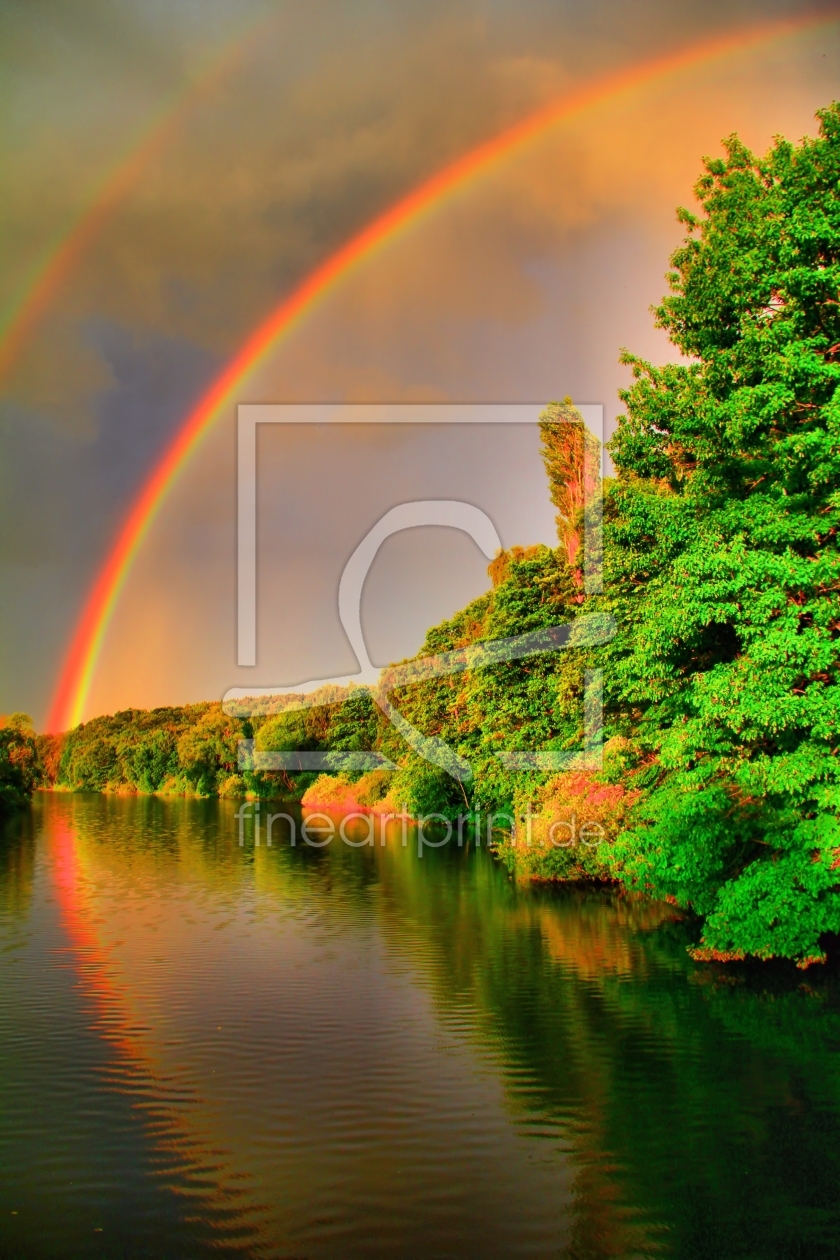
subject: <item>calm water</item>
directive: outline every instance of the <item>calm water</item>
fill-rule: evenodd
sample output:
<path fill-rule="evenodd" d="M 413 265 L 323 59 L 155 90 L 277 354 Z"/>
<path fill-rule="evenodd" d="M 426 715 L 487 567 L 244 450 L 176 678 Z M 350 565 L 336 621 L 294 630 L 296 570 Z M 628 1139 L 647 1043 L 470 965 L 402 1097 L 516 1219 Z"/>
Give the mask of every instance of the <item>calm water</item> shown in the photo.
<path fill-rule="evenodd" d="M 686 958 L 691 929 L 665 908 L 622 899 L 613 893 L 519 889 L 487 853 L 453 847 L 418 855 L 395 830 L 373 848 L 293 846 L 277 831 L 273 847 L 239 846 L 231 803 L 47 796 L 6 826 L 0 849 L 0 1256 L 34 1257 L 247 1255 L 252 1256 L 820 1257 L 840 1255 L 840 1012 L 836 976 L 703 969 Z"/>

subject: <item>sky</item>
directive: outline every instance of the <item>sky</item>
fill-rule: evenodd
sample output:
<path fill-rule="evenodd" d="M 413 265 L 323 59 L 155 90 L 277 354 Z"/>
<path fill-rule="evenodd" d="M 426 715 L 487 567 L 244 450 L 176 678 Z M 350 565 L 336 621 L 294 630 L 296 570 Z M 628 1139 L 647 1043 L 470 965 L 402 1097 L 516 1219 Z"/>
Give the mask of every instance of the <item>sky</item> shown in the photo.
<path fill-rule="evenodd" d="M 558 396 L 604 405 L 610 425 L 620 412 L 621 347 L 661 363 L 676 357 L 649 312 L 665 292 L 669 256 L 683 237 L 675 207 L 689 204 L 705 156 L 733 131 L 759 152 L 779 133 L 795 140 L 816 132 L 815 111 L 840 95 L 840 8 L 779 0 L 502 2 L 279 3 L 273 0 L 24 0 L 0 4 L 0 237 L 5 265 L 0 270 L 0 712 L 25 711 L 43 725 L 84 603 L 135 498 L 189 413 L 255 327 L 324 259 L 421 181 L 542 105 L 657 56 L 783 19 L 832 18 L 686 67 L 601 100 L 491 167 L 374 252 L 303 319 L 224 407 L 174 482 L 128 574 L 97 658 L 84 715 L 218 698 L 231 686 L 297 685 L 354 672 L 354 656 L 337 618 L 337 591 L 343 564 L 366 532 L 398 501 L 454 497 L 483 507 L 506 545 L 553 541 L 553 520 L 534 428 L 265 429 L 259 447 L 259 657 L 254 670 L 236 667 L 236 402 L 515 402 L 540 407 Z M 437 527 L 394 536 L 382 547 L 365 586 L 362 619 L 371 657 L 380 666 L 419 650 L 425 630 L 487 589 L 486 558 L 466 536 Z M 65 242 L 64 262 L 35 302 L 38 278 Z"/>

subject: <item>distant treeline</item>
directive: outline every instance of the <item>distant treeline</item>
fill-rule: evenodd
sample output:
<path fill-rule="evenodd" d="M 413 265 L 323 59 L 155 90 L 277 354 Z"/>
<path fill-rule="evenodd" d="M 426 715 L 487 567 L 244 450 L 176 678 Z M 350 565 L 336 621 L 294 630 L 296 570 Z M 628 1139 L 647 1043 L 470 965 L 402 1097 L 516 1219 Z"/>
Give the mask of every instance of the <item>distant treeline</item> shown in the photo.
<path fill-rule="evenodd" d="M 240 767 L 239 744 L 265 729 L 269 737 L 280 718 L 264 715 L 251 720 L 226 713 L 220 703 L 206 702 L 192 705 L 144 710 L 131 709 L 93 719 L 65 733 L 35 737 L 37 782 L 42 786 L 73 791 L 119 792 L 201 796 L 267 796 L 298 797 L 307 784 L 287 774 L 256 774 Z M 307 721 L 294 721 L 293 728 L 301 733 L 304 748 L 321 747 L 313 732 L 326 736 L 333 721 L 340 725 L 340 701 L 321 710 L 306 710 Z M 275 697 L 276 706 L 299 701 L 300 697 Z M 337 697 L 350 694 L 334 689 Z"/>
<path fill-rule="evenodd" d="M 582 661 L 554 651 L 536 656 L 405 684 L 388 691 L 389 701 L 416 730 L 448 745 L 469 763 L 473 777 L 464 784 L 411 748 L 364 687 L 326 688 L 305 698 L 297 695 L 273 696 L 266 712 L 239 717 L 215 703 L 122 712 L 95 718 L 64 734 L 33 736 L 17 718 L 16 739 L 29 749 L 31 784 L 64 790 L 300 799 L 307 793 L 320 801 L 345 797 L 371 806 L 385 800 L 414 815 L 436 812 L 449 816 L 476 810 L 511 814 L 523 788 L 523 774 L 505 769 L 494 754 L 503 749 L 570 749 L 582 742 Z M 494 588 L 452 619 L 429 631 L 419 656 L 424 659 L 461 648 L 570 621 L 580 608 L 579 587 L 564 548 L 534 547 L 500 554 L 490 567 Z M 334 755 L 334 774 L 294 769 L 266 770 L 250 768 L 266 753 L 320 752 Z M 369 751 L 377 752 L 398 768 L 371 768 Z M 254 757 L 240 754 L 241 741 L 253 741 Z M 546 776 L 524 776 L 535 787 Z"/>
<path fill-rule="evenodd" d="M 220 795 L 235 789 L 228 781 L 236 776 L 238 740 L 251 733 L 241 721 L 227 717 L 218 703 L 204 703 L 180 707 L 164 707 L 148 711 L 131 709 L 93 719 L 64 734 L 38 736 L 36 741 L 44 786 L 80 791 L 124 792 Z"/>

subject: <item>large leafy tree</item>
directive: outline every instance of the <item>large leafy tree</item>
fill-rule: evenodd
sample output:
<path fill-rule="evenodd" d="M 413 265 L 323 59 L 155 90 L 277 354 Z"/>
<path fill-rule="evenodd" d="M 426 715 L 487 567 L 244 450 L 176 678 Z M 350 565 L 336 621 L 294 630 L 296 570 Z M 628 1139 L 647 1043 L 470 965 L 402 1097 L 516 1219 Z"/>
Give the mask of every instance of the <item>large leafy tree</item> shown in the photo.
<path fill-rule="evenodd" d="M 797 146 L 780 140 L 760 159 L 731 137 L 720 160 L 707 160 L 696 190 L 701 213 L 679 212 L 689 235 L 672 259 L 671 290 L 655 316 L 687 361 L 660 368 L 627 355 L 635 377 L 611 450 L 618 472 L 607 503 L 606 576 L 620 632 L 612 647 L 607 678 L 621 726 L 636 738 L 640 756 L 639 782 L 648 785 L 639 825 L 621 839 L 615 853 L 625 875 L 706 915 L 701 951 L 705 956 L 789 956 L 805 964 L 822 956 L 826 933 L 840 930 L 840 686 L 840 117 L 837 105 L 820 113 L 820 135 Z"/>

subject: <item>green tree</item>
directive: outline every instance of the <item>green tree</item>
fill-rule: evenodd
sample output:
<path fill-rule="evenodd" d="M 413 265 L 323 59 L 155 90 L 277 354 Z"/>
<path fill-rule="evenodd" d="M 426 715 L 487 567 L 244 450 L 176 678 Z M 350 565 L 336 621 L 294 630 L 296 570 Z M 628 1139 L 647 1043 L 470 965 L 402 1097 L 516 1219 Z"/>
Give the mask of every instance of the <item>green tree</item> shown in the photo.
<path fill-rule="evenodd" d="M 581 713 L 577 682 L 568 671 L 578 672 L 578 664 L 565 659 L 568 653 L 549 651 L 519 659 L 453 672 L 395 688 L 390 698 L 407 720 L 424 735 L 439 738 L 470 764 L 474 776 L 459 787 L 448 775 L 441 776 L 407 749 L 394 728 L 383 728 L 382 748 L 401 767 L 394 788 L 413 814 L 415 801 L 436 800 L 435 810 L 455 815 L 467 808 L 512 812 L 517 796 L 529 796 L 535 775 L 507 769 L 495 755 L 499 752 L 565 747 L 577 739 Z M 539 546 L 502 553 L 489 566 L 495 587 L 452 618 L 427 632 L 420 659 L 569 622 L 577 610 L 575 581 L 564 550 Z"/>
<path fill-rule="evenodd" d="M 125 777 L 142 792 L 157 792 L 167 780 L 177 774 L 179 767 L 176 735 L 166 727 L 143 734 L 137 741 L 128 745 L 121 758 Z"/>
<path fill-rule="evenodd" d="M 30 799 L 39 779 L 39 761 L 35 737 L 30 717 L 21 713 L 15 713 L 7 717 L 0 717 L 0 815 L 24 804 Z"/>
<path fill-rule="evenodd" d="M 294 753 L 319 751 L 326 747 L 325 738 L 329 720 L 329 708 L 314 706 L 308 709 L 291 708 L 270 717 L 262 724 L 256 734 L 255 747 L 258 752 L 273 752 Z M 281 796 L 300 797 L 317 777 L 317 772 L 295 769 L 295 763 L 293 758 L 286 769 L 263 772 L 262 778 L 269 787 L 269 796 L 273 787 Z"/>
<path fill-rule="evenodd" d="M 694 907 L 706 916 L 701 956 L 789 956 L 804 964 L 823 956 L 823 934 L 840 930 L 840 687 L 840 549 L 840 108 L 821 111 L 819 136 L 796 146 L 779 139 L 764 159 L 754 156 L 733 136 L 722 159 L 708 160 L 696 188 L 701 214 L 679 211 L 689 235 L 672 259 L 670 291 L 655 318 L 688 361 L 660 368 L 626 354 L 635 382 L 622 396 L 627 406 L 610 449 L 619 474 L 607 499 L 606 578 L 620 631 L 609 652 L 608 681 L 617 729 L 637 741 L 637 783 L 648 785 L 636 826 L 619 841 L 614 855 L 622 877 Z"/>
<path fill-rule="evenodd" d="M 222 790 L 226 781 L 236 776 L 238 765 L 238 742 L 249 734 L 241 720 L 225 713 L 220 704 L 213 704 L 203 713 L 199 720 L 182 734 L 177 745 L 178 762 L 187 780 L 196 792 L 202 795 L 213 795 Z"/>
<path fill-rule="evenodd" d="M 60 781 L 76 790 L 102 791 L 119 773 L 119 761 L 113 736 L 115 723 L 115 718 L 98 718 L 75 729 L 63 747 L 59 775 Z"/>

